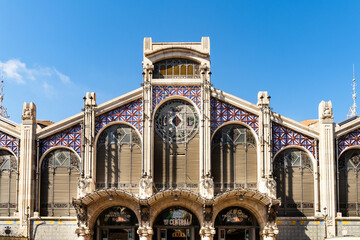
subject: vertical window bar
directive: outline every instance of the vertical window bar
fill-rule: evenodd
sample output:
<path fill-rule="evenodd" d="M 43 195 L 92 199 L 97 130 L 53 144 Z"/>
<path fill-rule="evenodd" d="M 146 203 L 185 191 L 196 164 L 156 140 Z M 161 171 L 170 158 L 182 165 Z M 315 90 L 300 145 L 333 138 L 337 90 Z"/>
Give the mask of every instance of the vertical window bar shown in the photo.
<path fill-rule="evenodd" d="M 10 211 L 11 195 L 11 170 L 9 170 L 9 174 L 8 189 L 8 216 L 10 216 Z"/>
<path fill-rule="evenodd" d="M 68 216 L 70 216 L 70 211 L 71 197 L 71 193 L 70 189 L 71 185 L 71 164 L 68 168 Z M 70 153 L 70 157 L 71 159 L 71 155 Z"/>
<path fill-rule="evenodd" d="M 55 188 L 54 190 L 55 186 L 55 168 L 56 167 L 52 166 L 51 170 L 52 168 L 52 205 L 51 203 L 52 216 L 54 216 L 54 196 Z M 54 164 L 55 160 L 54 158 L 53 164 Z"/>

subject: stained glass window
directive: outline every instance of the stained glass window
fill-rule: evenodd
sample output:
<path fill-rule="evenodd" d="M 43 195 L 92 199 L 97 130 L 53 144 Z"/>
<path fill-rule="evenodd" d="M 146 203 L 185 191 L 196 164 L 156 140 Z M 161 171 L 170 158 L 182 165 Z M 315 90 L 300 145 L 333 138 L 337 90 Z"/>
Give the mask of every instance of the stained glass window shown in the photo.
<path fill-rule="evenodd" d="M 169 78 L 200 78 L 200 69 L 199 71 L 200 64 L 197 62 L 188 59 L 178 58 L 174 58 L 172 59 L 166 59 L 155 63 L 154 66 L 154 76 L 152 76 L 156 79 Z"/>

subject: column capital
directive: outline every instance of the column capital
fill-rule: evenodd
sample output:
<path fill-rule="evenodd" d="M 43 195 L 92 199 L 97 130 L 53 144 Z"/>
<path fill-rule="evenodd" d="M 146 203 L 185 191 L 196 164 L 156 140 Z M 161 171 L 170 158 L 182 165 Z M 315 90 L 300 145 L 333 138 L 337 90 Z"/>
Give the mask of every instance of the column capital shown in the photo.
<path fill-rule="evenodd" d="M 203 240 L 212 240 L 216 232 L 215 228 L 213 227 L 201 227 L 200 231 L 199 232 L 200 235 Z"/>
<path fill-rule="evenodd" d="M 139 227 L 137 231 L 138 236 L 139 234 L 140 239 L 151 239 L 151 238 L 153 234 L 153 230 L 152 228 L 147 226 L 142 226 L 144 227 Z"/>

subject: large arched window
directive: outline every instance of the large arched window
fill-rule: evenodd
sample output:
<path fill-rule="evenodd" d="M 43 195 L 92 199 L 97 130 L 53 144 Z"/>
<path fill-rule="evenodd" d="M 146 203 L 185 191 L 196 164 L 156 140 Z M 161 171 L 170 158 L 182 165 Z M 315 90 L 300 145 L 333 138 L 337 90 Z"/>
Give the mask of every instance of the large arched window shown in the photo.
<path fill-rule="evenodd" d="M 157 111 L 154 118 L 154 126 L 155 130 L 154 139 L 154 180 L 156 188 L 160 189 L 172 187 L 180 187 L 197 189 L 199 180 L 199 136 L 198 132 L 199 126 L 199 119 L 198 114 L 194 106 L 183 100 L 171 100 L 160 106 Z"/>
<path fill-rule="evenodd" d="M 200 64 L 197 62 L 188 59 L 178 58 L 174 58 L 170 59 L 167 59 L 159 61 L 154 64 L 154 79 L 169 78 L 200 78 Z"/>
<path fill-rule="evenodd" d="M 339 194 L 340 210 L 344 216 L 360 216 L 360 178 L 359 174 L 360 170 L 360 149 L 352 149 L 354 150 L 349 150 L 343 153 L 339 159 Z"/>
<path fill-rule="evenodd" d="M 9 216 L 13 214 L 16 210 L 17 204 L 17 185 L 18 167 L 17 158 L 10 152 L 6 150 L 0 150 L 0 216 Z"/>
<path fill-rule="evenodd" d="M 126 188 L 130 191 L 138 191 L 138 183 L 141 176 L 141 140 L 138 134 L 132 127 L 125 124 L 115 124 L 105 129 L 100 135 L 97 142 L 96 165 L 96 185 L 97 189 L 114 187 L 119 188 Z"/>
<path fill-rule="evenodd" d="M 41 216 L 67 216 L 74 215 L 75 211 L 72 205 L 72 198 L 77 196 L 77 185 L 80 174 L 80 163 L 78 155 L 69 149 L 57 149 L 52 151 L 46 155 L 42 162 L 41 169 L 41 191 L 40 195 L 41 203 Z"/>
<path fill-rule="evenodd" d="M 310 216 L 314 215 L 314 182 L 312 161 L 306 152 L 299 149 L 294 148 L 290 149 L 286 149 L 278 154 L 274 162 L 274 178 L 277 184 L 277 197 L 281 199 L 282 204 L 279 210 L 279 215 L 282 216 L 286 215 L 289 216 Z"/>
<path fill-rule="evenodd" d="M 212 174 L 214 178 L 215 191 L 220 191 L 242 187 L 243 188 L 257 188 L 257 158 L 255 138 L 254 137 L 248 128 L 238 124 L 231 124 L 223 127 L 216 132 L 212 140 L 212 147 L 211 164 Z"/>

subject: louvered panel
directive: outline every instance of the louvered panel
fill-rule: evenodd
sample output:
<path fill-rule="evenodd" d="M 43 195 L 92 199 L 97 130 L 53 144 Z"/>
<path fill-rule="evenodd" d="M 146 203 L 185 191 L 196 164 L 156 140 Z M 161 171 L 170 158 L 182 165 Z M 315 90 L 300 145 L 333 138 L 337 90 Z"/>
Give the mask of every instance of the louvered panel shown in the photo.
<path fill-rule="evenodd" d="M 314 180 L 312 172 L 308 169 L 303 169 L 303 201 L 306 202 L 314 202 Z"/>
<path fill-rule="evenodd" d="M 66 168 L 57 168 L 55 172 L 54 187 L 54 202 L 55 204 L 62 203 L 68 203 L 69 201 L 69 176 L 68 169 Z"/>
<path fill-rule="evenodd" d="M 10 216 L 11 214 L 12 216 L 16 209 L 16 203 L 17 205 L 16 198 L 17 193 L 16 190 L 17 190 L 16 173 L 12 172 L 14 173 L 11 173 L 10 184 L 10 206 L 11 210 L 10 211 Z"/>
<path fill-rule="evenodd" d="M 172 171 L 173 175 L 174 173 L 172 180 L 173 183 L 185 183 L 185 155 L 173 155 L 171 158 L 173 162 L 173 166 L 175 167 L 175 171 Z"/>
<path fill-rule="evenodd" d="M 141 175 L 141 168 L 142 170 L 141 161 L 142 155 L 140 147 L 134 146 L 133 148 L 133 152 L 132 169 L 132 175 L 131 182 L 134 183 L 138 183 L 140 179 Z"/>
<path fill-rule="evenodd" d="M 247 183 L 256 183 L 257 181 L 257 155 L 255 147 L 251 146 L 248 146 L 247 157 Z"/>
<path fill-rule="evenodd" d="M 197 183 L 199 182 L 199 173 L 200 169 L 199 156 L 199 134 L 198 134 L 190 141 L 189 141 L 187 153 L 187 177 L 186 182 Z"/>
<path fill-rule="evenodd" d="M 235 160 L 234 164 L 235 164 L 236 173 L 236 178 L 235 182 L 238 183 L 244 183 L 246 182 L 245 175 L 246 166 L 245 164 L 246 154 L 245 149 L 245 145 L 241 144 L 236 146 Z"/>
<path fill-rule="evenodd" d="M 126 144 L 121 146 L 121 150 L 119 156 L 120 158 L 119 162 L 120 180 L 119 182 L 122 183 L 130 183 L 130 179 L 131 163 L 132 155 L 131 151 L 130 146 Z"/>
<path fill-rule="evenodd" d="M 355 203 L 356 201 L 356 176 L 354 171 L 352 170 L 351 169 L 348 173 L 348 203 Z"/>
<path fill-rule="evenodd" d="M 8 216 L 9 214 L 8 208 L 9 194 L 9 174 L 7 171 L 3 171 L 0 176 L 0 216 Z"/>
<path fill-rule="evenodd" d="M 302 191 L 301 184 L 301 176 L 300 169 L 296 167 L 289 168 L 290 171 L 289 176 L 290 178 L 292 175 L 292 185 L 289 185 L 289 189 L 291 192 L 289 192 L 289 196 L 292 196 L 293 199 L 296 203 L 302 202 L 301 201 L 301 195 Z M 292 169 L 292 174 L 291 172 Z M 290 187 L 291 186 L 293 187 Z M 292 192 L 292 195 L 291 194 Z"/>
<path fill-rule="evenodd" d="M 51 206 L 53 198 L 52 199 L 53 193 L 52 195 L 53 187 L 52 174 L 51 169 L 47 168 L 41 172 L 41 183 L 40 202 L 41 214 L 42 216 L 46 216 L 51 215 Z"/>
<path fill-rule="evenodd" d="M 77 198 L 77 192 L 78 180 L 80 176 L 80 172 L 79 171 L 75 169 L 71 169 L 70 182 L 70 201 L 73 198 Z"/>
<path fill-rule="evenodd" d="M 98 150 L 97 153 L 96 170 L 96 182 L 99 183 L 104 183 L 105 181 L 105 160 L 106 162 L 108 158 L 108 154 L 106 153 L 105 146 L 101 146 Z"/>
<path fill-rule="evenodd" d="M 154 150 L 156 154 L 154 154 L 154 179 L 155 183 L 163 184 L 166 180 L 166 159 L 165 155 L 166 147 L 161 138 L 160 138 L 156 133 L 154 137 L 155 141 L 154 146 Z"/>
<path fill-rule="evenodd" d="M 344 208 L 345 206 L 343 205 L 347 203 L 347 180 L 345 171 L 340 171 L 339 178 L 339 190 L 340 204 L 340 208 Z"/>
<path fill-rule="evenodd" d="M 0 202 L 1 204 L 8 203 L 9 197 L 9 172 L 7 171 L 3 171 L 0 176 Z"/>
<path fill-rule="evenodd" d="M 220 154 L 220 146 L 216 146 L 212 151 L 211 160 L 211 166 L 212 174 L 215 183 L 219 183 L 221 179 L 221 174 L 220 159 L 221 161 Z"/>

